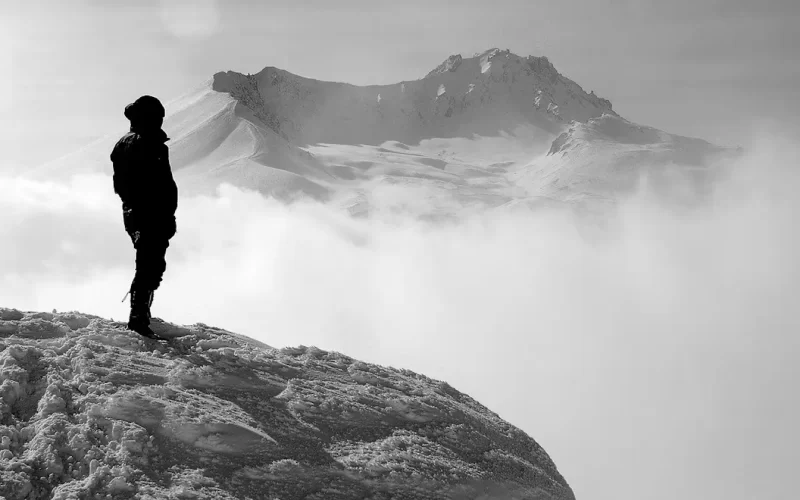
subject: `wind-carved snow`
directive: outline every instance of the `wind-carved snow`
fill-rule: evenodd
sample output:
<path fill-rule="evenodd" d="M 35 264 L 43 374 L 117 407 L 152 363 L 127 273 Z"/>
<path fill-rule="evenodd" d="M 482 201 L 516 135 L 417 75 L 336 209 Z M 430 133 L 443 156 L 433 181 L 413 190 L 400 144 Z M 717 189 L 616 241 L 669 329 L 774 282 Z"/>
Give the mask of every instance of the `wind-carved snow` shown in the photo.
<path fill-rule="evenodd" d="M 400 498 L 410 499 L 477 498 L 488 489 L 503 498 L 545 498 L 574 500 L 574 495 L 545 451 L 531 438 L 449 384 L 411 372 L 357 361 L 343 354 L 305 346 L 276 349 L 252 339 L 206 325 L 178 326 L 155 319 L 152 328 L 170 341 L 165 346 L 126 330 L 123 324 L 80 313 L 36 313 L 0 308 L 0 487 L 0 497 L 11 500 L 36 499 L 108 498 L 121 493 L 127 498 L 236 499 L 240 498 L 323 499 Z"/>
<path fill-rule="evenodd" d="M 444 84 L 441 84 L 438 89 L 437 93 L 437 97 L 441 97 L 446 92 L 446 88 Z"/>
<path fill-rule="evenodd" d="M 480 55 L 481 74 L 484 74 L 488 72 L 492 69 L 492 61 L 496 56 L 501 55 L 508 56 L 512 54 L 508 50 L 504 51 L 496 48 L 488 51 Z"/>

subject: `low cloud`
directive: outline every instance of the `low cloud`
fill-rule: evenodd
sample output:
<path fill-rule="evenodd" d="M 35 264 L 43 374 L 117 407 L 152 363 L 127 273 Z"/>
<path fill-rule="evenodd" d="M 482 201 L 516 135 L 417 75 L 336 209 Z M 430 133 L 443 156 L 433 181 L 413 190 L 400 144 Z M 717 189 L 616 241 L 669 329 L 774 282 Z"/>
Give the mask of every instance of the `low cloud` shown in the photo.
<path fill-rule="evenodd" d="M 283 204 L 225 185 L 216 197 L 183 198 L 178 214 L 179 231 L 168 252 L 165 280 L 157 294 L 153 314 L 178 323 L 204 322 L 249 335 L 276 347 L 305 344 L 338 351 L 369 361 L 412 369 L 449 382 L 534 436 L 548 451 L 580 498 L 702 498 L 706 499 L 785 498 L 798 463 L 796 423 L 800 418 L 797 388 L 800 281 L 798 221 L 800 178 L 797 146 L 772 140 L 760 142 L 732 166 L 703 205 L 687 209 L 662 204 L 645 190 L 621 204 L 611 217 L 605 239 L 587 239 L 571 213 L 556 211 L 483 213 L 454 223 L 434 224 L 407 217 L 355 219 L 327 205 L 314 203 Z M 109 177 L 76 177 L 66 185 L 0 178 L 0 305 L 30 310 L 77 310 L 124 320 L 128 305 L 120 303 L 133 274 L 133 253 Z"/>

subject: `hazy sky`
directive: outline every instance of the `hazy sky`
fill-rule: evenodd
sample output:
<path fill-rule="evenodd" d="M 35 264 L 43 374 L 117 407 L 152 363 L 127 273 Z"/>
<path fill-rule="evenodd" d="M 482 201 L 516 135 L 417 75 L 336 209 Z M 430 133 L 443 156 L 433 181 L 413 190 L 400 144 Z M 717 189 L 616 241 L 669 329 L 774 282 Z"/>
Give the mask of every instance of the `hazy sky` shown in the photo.
<path fill-rule="evenodd" d="M 800 114 L 800 29 L 800 3 L 795 0 L 677 0 L 673 1 L 623 0 L 538 1 L 532 0 L 395 1 L 367 0 L 185 0 L 17 0 L 4 3 L 0 29 L 0 129 L 4 144 L 0 164 L 36 165 L 71 151 L 108 132 L 126 126 L 120 109 L 140 94 L 149 93 L 167 100 L 186 92 L 220 70 L 255 72 L 266 66 L 276 66 L 304 76 L 360 84 L 387 83 L 420 78 L 452 53 L 471 54 L 492 47 L 507 48 L 520 55 L 548 55 L 560 72 L 611 101 L 618 112 L 633 121 L 725 144 L 740 144 L 750 135 L 754 117 L 793 123 Z"/>

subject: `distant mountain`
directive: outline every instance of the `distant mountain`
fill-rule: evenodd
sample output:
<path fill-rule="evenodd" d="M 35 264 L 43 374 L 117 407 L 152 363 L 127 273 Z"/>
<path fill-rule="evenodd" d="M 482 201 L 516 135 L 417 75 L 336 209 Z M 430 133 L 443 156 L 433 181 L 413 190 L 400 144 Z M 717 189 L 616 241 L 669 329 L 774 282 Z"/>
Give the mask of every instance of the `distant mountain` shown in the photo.
<path fill-rule="evenodd" d="M 454 54 L 421 79 L 380 86 L 361 86 L 308 79 L 270 66 L 251 76 L 229 71 L 218 73 L 197 89 L 167 104 L 166 130 L 171 137 L 171 160 L 183 192 L 208 191 L 225 182 L 283 199 L 306 196 L 322 200 L 335 200 L 362 214 L 375 208 L 374 187 L 388 184 L 421 187 L 432 193 L 429 211 L 450 213 L 466 206 L 477 209 L 524 204 L 532 199 L 571 202 L 595 198 L 612 199 L 634 184 L 642 171 L 661 165 L 701 168 L 723 150 L 700 140 L 681 137 L 631 123 L 614 112 L 611 103 L 560 74 L 546 57 L 523 57 L 494 48 L 469 58 Z M 82 172 L 110 171 L 108 154 L 122 130 L 37 170 L 33 175 L 55 177 Z"/>
<path fill-rule="evenodd" d="M 452 56 L 422 79 L 389 85 L 360 87 L 348 84 L 317 81 L 297 76 L 276 68 L 269 67 L 254 75 L 243 75 L 235 72 L 219 73 L 214 76 L 211 88 L 231 95 L 253 112 L 258 119 L 279 135 L 296 144 L 304 145 L 323 143 L 377 145 L 390 140 L 413 144 L 429 138 L 468 137 L 473 134 L 494 135 L 503 130 L 510 131 L 520 125 L 533 125 L 548 133 L 556 133 L 564 124 L 573 120 L 583 121 L 613 112 L 609 101 L 587 93 L 577 84 L 558 73 L 546 57 L 519 57 L 507 51 L 493 49 L 465 60 L 459 55 Z"/>

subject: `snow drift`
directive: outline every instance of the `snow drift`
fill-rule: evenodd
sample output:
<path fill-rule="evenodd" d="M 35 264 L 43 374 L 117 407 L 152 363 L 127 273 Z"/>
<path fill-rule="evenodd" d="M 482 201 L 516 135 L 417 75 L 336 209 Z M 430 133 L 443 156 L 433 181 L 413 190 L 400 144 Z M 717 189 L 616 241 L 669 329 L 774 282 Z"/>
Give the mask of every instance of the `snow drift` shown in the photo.
<path fill-rule="evenodd" d="M 320 499 L 401 498 L 418 499 L 461 498 L 523 498 L 574 499 L 573 493 L 545 451 L 529 437 L 469 397 L 446 384 L 412 372 L 363 363 L 341 354 L 303 346 L 277 350 L 255 340 L 201 324 L 183 327 L 156 320 L 153 330 L 172 339 L 168 347 L 142 338 L 114 322 L 78 313 L 28 313 L 0 308 L 0 495 L 10 500 L 46 498 L 61 499 L 124 495 L 137 498 L 245 498 Z"/>

